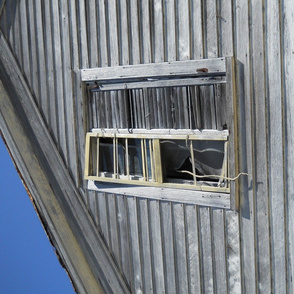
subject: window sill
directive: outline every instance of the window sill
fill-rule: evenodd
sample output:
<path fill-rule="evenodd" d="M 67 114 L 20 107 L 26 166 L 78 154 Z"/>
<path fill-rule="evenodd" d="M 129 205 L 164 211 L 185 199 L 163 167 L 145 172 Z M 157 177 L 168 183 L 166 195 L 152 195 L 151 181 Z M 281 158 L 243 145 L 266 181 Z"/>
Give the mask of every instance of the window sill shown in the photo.
<path fill-rule="evenodd" d="M 111 183 L 107 183 L 90 180 L 88 180 L 88 190 L 94 190 L 100 192 L 104 192 L 122 195 L 133 196 L 141 198 L 157 200 L 191 204 L 195 204 L 199 205 L 226 209 L 230 209 L 230 194 L 228 193 L 209 192 L 201 191 L 190 190 L 180 189 L 164 188 L 156 187 L 138 186 L 123 184 Z"/>

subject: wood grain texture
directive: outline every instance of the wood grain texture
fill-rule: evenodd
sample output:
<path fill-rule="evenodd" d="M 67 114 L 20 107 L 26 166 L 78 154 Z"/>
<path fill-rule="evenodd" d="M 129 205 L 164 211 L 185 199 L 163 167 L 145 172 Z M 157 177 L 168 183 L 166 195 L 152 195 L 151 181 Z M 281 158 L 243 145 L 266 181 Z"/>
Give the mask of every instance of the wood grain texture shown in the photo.
<path fill-rule="evenodd" d="M 132 290 L 173 293 L 178 289 L 193 293 L 200 291 L 238 293 L 292 293 L 294 268 L 293 199 L 294 183 L 291 176 L 294 164 L 293 153 L 293 55 L 293 6 L 291 1 L 223 0 L 142 0 L 103 0 L 47 1 L 23 0 L 21 1 L 0 1 L 0 27 L 24 78 L 35 100 L 38 112 L 44 121 L 44 125 L 63 158 L 65 168 L 79 192 L 78 197 L 88 206 L 86 212 L 110 254 L 116 261 L 117 270 Z M 237 128 L 239 155 L 239 170 L 250 175 L 240 177 L 240 203 L 238 212 L 206 207 L 207 201 L 195 207 L 185 195 L 179 195 L 189 201 L 181 208 L 179 203 L 166 202 L 167 199 L 149 200 L 152 195 L 135 199 L 129 196 L 85 192 L 86 184 L 83 179 L 85 132 L 94 127 L 131 128 L 215 128 L 221 130 L 227 122 L 228 106 L 222 101 L 225 93 L 223 86 L 206 86 L 136 90 L 105 94 L 95 93 L 88 95 L 80 77 L 80 69 L 92 68 L 100 76 L 100 67 L 107 68 L 108 76 L 120 78 L 118 66 L 138 65 L 136 76 L 149 75 L 150 62 L 156 62 L 159 69 L 163 69 L 163 61 L 172 64 L 165 69 L 169 74 L 176 70 L 173 61 L 218 57 L 235 56 L 236 84 L 238 107 Z M 153 270 L 158 266 L 158 274 Z"/>

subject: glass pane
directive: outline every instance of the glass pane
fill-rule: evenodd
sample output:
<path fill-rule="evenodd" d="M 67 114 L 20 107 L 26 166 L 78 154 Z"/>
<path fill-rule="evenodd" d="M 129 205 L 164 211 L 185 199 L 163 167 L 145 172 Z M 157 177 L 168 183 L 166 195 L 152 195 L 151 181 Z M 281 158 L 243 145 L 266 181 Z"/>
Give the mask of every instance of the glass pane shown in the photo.
<path fill-rule="evenodd" d="M 178 182 L 183 183 L 183 180 L 193 180 L 191 173 L 192 173 L 191 154 L 190 152 L 189 141 L 183 140 L 160 140 L 161 155 L 162 163 L 162 167 L 163 177 L 165 181 L 172 182 Z"/>
<path fill-rule="evenodd" d="M 216 175 L 220 176 L 221 175 L 224 157 L 224 141 L 217 141 L 209 140 L 203 141 L 197 140 L 199 141 L 193 141 L 193 147 L 195 163 L 196 174 L 201 175 Z M 217 180 L 220 178 L 211 176 L 206 179 L 210 180 Z"/>
<path fill-rule="evenodd" d="M 127 175 L 126 164 L 126 152 L 125 139 L 118 139 L 117 142 L 118 140 L 117 148 L 118 172 L 119 175 Z"/>
<path fill-rule="evenodd" d="M 141 139 L 128 139 L 128 143 L 129 161 L 129 167 L 130 175 L 141 177 L 143 176 L 142 160 L 141 143 Z"/>
<path fill-rule="evenodd" d="M 152 180 L 152 172 L 153 174 L 152 168 L 154 165 L 154 163 L 150 161 L 154 160 L 153 159 L 152 156 L 152 140 L 146 139 L 146 160 L 147 170 L 148 180 Z"/>
<path fill-rule="evenodd" d="M 89 176 L 96 176 L 97 174 L 97 138 L 95 137 L 90 137 L 90 141 L 89 160 Z"/>
<path fill-rule="evenodd" d="M 114 168 L 113 157 L 113 139 L 111 138 L 100 138 L 100 143 L 99 148 L 100 146 L 99 155 L 99 172 L 107 172 L 112 174 L 114 173 L 113 166 Z"/>

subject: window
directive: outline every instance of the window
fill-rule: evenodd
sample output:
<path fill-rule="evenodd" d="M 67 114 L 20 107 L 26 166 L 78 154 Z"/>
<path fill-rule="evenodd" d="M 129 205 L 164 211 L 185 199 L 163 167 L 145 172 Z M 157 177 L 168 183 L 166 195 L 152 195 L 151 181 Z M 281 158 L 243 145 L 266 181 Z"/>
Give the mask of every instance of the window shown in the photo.
<path fill-rule="evenodd" d="M 219 207 L 235 207 L 235 199 L 236 183 L 229 179 L 236 175 L 237 165 L 235 160 L 236 146 L 235 130 L 236 126 L 234 88 L 232 58 L 219 58 L 210 60 L 188 61 L 181 61 L 169 63 L 136 65 L 90 69 L 82 70 L 82 79 L 87 85 L 91 92 L 106 93 L 112 94 L 104 99 L 104 105 L 113 100 L 112 108 L 99 106 L 95 116 L 110 115 L 114 116 L 120 111 L 114 109 L 116 102 L 124 101 L 125 117 L 127 116 L 127 125 L 121 124 L 118 129 L 107 125 L 93 126 L 91 132 L 87 133 L 85 152 L 85 177 L 88 181 L 88 188 L 108 192 L 175 201 L 201 204 Z M 140 113 L 139 108 L 135 107 L 131 100 L 137 94 L 149 98 L 144 100 L 144 108 L 148 110 L 148 117 L 155 111 L 149 108 L 148 100 L 155 92 L 157 96 L 156 100 L 162 103 L 168 93 L 173 91 L 177 93 L 179 101 L 192 91 L 214 92 L 221 87 L 225 90 L 225 95 L 221 95 L 225 106 L 226 119 L 222 129 L 205 128 L 205 122 L 201 129 L 195 129 L 192 119 L 196 116 L 197 107 L 187 100 L 189 105 L 187 122 L 189 129 L 181 127 L 173 115 L 174 104 L 170 106 L 170 121 L 172 125 L 168 128 L 156 128 L 146 122 L 145 128 L 139 128 L 138 120 L 147 116 Z M 215 110 L 215 121 L 219 118 Z M 187 114 L 178 112 L 183 118 Z M 205 112 L 201 114 L 205 118 Z M 116 120 L 120 120 L 117 115 Z"/>
<path fill-rule="evenodd" d="M 118 130 L 114 129 L 94 129 L 92 132 L 87 134 L 86 147 L 86 165 L 85 178 L 89 180 L 159 187 L 180 188 L 204 191 L 216 191 L 229 192 L 228 171 L 228 131 L 216 131 L 208 130 L 204 131 L 178 130 L 154 130 L 150 131 L 142 130 L 133 130 L 132 133 L 127 129 Z"/>

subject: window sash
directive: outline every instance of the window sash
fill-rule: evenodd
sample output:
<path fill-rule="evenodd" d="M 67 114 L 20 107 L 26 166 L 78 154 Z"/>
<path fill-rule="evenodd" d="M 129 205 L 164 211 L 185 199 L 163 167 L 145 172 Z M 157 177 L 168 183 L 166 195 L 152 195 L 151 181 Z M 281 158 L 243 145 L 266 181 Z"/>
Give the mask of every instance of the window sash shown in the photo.
<path fill-rule="evenodd" d="M 97 181 L 149 186 L 188 189 L 215 192 L 213 191 L 228 193 L 230 192 L 229 181 L 225 180 L 228 175 L 228 131 L 223 131 L 208 130 L 202 131 L 194 130 L 182 130 L 178 133 L 177 130 L 164 130 L 164 134 L 161 130 L 144 131 L 132 133 L 128 130 L 115 130 L 111 129 L 97 130 L 87 134 L 86 141 L 85 179 Z M 192 171 L 196 172 L 193 146 L 193 142 L 202 141 L 224 141 L 224 151 L 222 167 L 218 182 L 214 181 L 212 186 L 208 185 L 209 180 L 198 178 L 195 172 L 192 176 L 192 181 L 176 180 L 171 182 L 164 178 L 162 167 L 163 167 L 160 143 L 165 139 L 174 140 L 185 140 L 190 152 L 190 159 L 192 166 Z M 99 170 L 99 161 L 101 158 L 101 142 L 106 138 L 112 139 L 112 149 L 113 171 L 107 172 Z M 122 148 L 117 141 L 124 142 L 125 150 L 122 158 L 117 149 Z M 137 140 L 135 145 L 130 144 L 130 140 Z M 119 168 L 121 164 L 125 165 L 121 168 L 125 172 L 120 172 Z M 130 166 L 132 160 L 133 165 L 133 173 Z M 131 152 L 134 154 L 132 159 Z"/>

